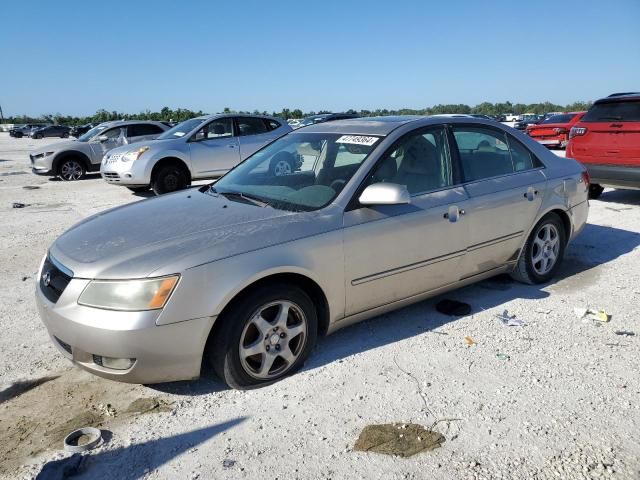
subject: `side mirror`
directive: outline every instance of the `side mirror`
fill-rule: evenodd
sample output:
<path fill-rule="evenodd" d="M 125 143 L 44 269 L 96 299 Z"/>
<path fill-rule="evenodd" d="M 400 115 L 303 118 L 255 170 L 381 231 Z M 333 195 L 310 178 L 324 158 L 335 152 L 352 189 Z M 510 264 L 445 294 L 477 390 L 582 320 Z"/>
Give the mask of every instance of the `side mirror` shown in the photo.
<path fill-rule="evenodd" d="M 106 142 L 109 138 L 109 137 L 105 135 L 101 135 L 97 137 L 97 141 L 101 143 L 102 143 Z"/>
<path fill-rule="evenodd" d="M 375 183 L 365 188 L 359 198 L 359 203 L 362 205 L 385 205 L 408 204 L 410 203 L 410 195 L 406 187 L 407 186 L 391 183 Z"/>

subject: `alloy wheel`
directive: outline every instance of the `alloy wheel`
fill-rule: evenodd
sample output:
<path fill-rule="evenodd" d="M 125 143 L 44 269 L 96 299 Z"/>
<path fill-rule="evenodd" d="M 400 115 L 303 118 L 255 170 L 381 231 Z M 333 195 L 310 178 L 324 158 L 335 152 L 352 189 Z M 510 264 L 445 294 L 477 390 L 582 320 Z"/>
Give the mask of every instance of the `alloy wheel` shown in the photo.
<path fill-rule="evenodd" d="M 246 373 L 254 378 L 262 380 L 274 379 L 281 376 L 293 366 L 303 351 L 308 337 L 308 321 L 301 308 L 293 302 L 287 301 L 276 301 L 264 305 L 255 312 L 245 326 L 240 337 L 239 351 L 241 364 Z"/>
<path fill-rule="evenodd" d="M 293 172 L 292 171 L 290 163 L 284 160 L 279 160 L 275 165 L 273 170 L 274 172 L 274 176 L 280 176 L 289 175 Z"/>
<path fill-rule="evenodd" d="M 64 180 L 69 181 L 73 181 L 78 180 L 82 177 L 83 169 L 79 162 L 74 160 L 70 160 L 63 163 L 60 170 L 60 175 Z"/>
<path fill-rule="evenodd" d="M 538 231 L 533 241 L 531 252 L 532 267 L 538 275 L 544 275 L 551 271 L 555 265 L 558 257 L 560 246 L 560 236 L 557 227 L 550 223 L 545 223 Z"/>

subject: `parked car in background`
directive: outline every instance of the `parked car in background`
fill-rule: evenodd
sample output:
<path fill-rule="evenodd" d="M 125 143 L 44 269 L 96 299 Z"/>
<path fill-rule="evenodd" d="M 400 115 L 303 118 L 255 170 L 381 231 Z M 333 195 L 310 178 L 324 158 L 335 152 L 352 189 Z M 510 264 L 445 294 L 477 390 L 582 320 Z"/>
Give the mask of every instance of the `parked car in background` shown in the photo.
<path fill-rule="evenodd" d="M 67 181 L 79 180 L 88 172 L 98 171 L 104 154 L 115 147 L 152 139 L 169 128 L 160 122 L 144 121 L 114 121 L 103 123 L 93 128 L 77 139 L 45 146 L 31 152 L 30 159 L 33 173 L 40 175 L 55 176 Z"/>
<path fill-rule="evenodd" d="M 518 130 L 525 130 L 529 125 L 533 125 L 537 124 L 542 120 L 541 116 L 535 115 L 524 115 L 517 121 L 516 121 L 513 127 Z"/>
<path fill-rule="evenodd" d="M 569 132 L 572 126 L 580 120 L 586 112 L 571 112 L 550 116 L 537 124 L 529 125 L 526 129 L 527 134 L 540 143 L 548 147 L 552 147 L 565 148 L 568 142 L 569 136 Z"/>
<path fill-rule="evenodd" d="M 574 160 L 558 157 L 540 144 L 498 123 L 473 118 L 433 117 L 383 117 L 322 123 L 296 130 L 267 145 L 215 183 L 124 206 L 87 218 L 57 238 L 41 262 L 35 294 L 38 311 L 58 351 L 81 368 L 113 380 L 137 383 L 154 383 L 198 378 L 205 360 L 227 384 L 238 389 L 270 384 L 298 370 L 312 351 L 317 337 L 351 324 L 504 272 L 525 283 L 546 283 L 558 272 L 566 247 L 586 224 L 588 184 L 584 167 Z M 300 170 L 279 177 L 270 167 L 276 160 L 295 152 L 311 157 Z M 204 120 L 215 125 L 229 116 Z M 180 138 L 192 138 L 192 129 Z"/>
<path fill-rule="evenodd" d="M 47 137 L 51 137 L 68 138 L 70 128 L 66 126 L 58 125 L 49 125 L 49 126 L 37 128 L 32 129 L 30 133 L 30 137 L 34 139 L 39 139 Z"/>
<path fill-rule="evenodd" d="M 158 195 L 186 188 L 195 179 L 220 177 L 256 151 L 277 138 L 291 131 L 291 127 L 283 120 L 267 116 L 228 114 L 197 117 L 186 121 L 160 135 L 156 141 L 134 147 L 124 147 L 116 149 L 105 155 L 100 169 L 103 179 L 111 184 L 124 186 L 135 192 L 147 191 L 150 187 Z M 283 174 L 292 172 L 298 167 L 299 159 L 293 156 L 282 159 L 273 165 L 272 169 Z"/>
<path fill-rule="evenodd" d="M 616 94 L 596 101 L 579 122 L 574 125 L 570 131 L 566 155 L 579 161 L 587 167 L 592 180 L 590 192 L 592 198 L 597 198 L 603 193 L 603 184 L 619 188 L 640 188 L 640 92 Z"/>
<path fill-rule="evenodd" d="M 326 114 L 320 114 L 307 117 L 301 120 L 298 125 L 298 128 L 320 123 L 328 122 L 338 120 L 357 118 L 362 117 L 358 114 L 340 113 L 328 113 Z"/>
<path fill-rule="evenodd" d="M 498 121 L 499 122 L 506 122 L 506 116 L 501 114 L 499 114 L 494 116 L 494 120 Z"/>
<path fill-rule="evenodd" d="M 11 137 L 20 138 L 31 135 L 31 130 L 44 127 L 48 126 L 45 124 L 27 124 L 22 126 L 11 129 L 9 133 Z"/>
<path fill-rule="evenodd" d="M 492 121 L 494 121 L 496 120 L 492 117 L 488 115 L 480 114 L 470 114 L 471 117 L 479 118 Z"/>
<path fill-rule="evenodd" d="M 505 120 L 503 121 L 510 122 L 514 122 L 518 120 L 519 119 L 519 115 L 511 113 L 506 113 L 508 114 L 504 114 Z"/>
<path fill-rule="evenodd" d="M 68 135 L 78 138 L 99 124 L 100 123 L 87 123 L 87 124 L 76 126 L 71 127 L 71 128 Z"/>

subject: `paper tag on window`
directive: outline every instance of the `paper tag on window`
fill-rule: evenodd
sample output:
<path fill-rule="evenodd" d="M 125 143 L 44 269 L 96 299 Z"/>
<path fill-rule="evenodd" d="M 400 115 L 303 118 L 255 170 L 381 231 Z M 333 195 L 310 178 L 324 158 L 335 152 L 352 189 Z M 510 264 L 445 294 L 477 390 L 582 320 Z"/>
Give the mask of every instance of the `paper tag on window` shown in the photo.
<path fill-rule="evenodd" d="M 371 136 L 349 135 L 343 135 L 335 142 L 338 143 L 351 144 L 360 145 L 371 146 L 380 138 Z"/>

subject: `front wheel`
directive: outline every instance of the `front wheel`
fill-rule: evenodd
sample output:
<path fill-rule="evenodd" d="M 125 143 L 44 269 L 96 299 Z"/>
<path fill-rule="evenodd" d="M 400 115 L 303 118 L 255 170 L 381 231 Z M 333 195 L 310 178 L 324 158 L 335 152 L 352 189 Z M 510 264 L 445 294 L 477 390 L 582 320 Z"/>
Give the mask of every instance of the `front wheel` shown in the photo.
<path fill-rule="evenodd" d="M 592 199 L 596 199 L 600 197 L 604 190 L 604 189 L 605 188 L 598 184 L 590 184 L 589 187 L 589 198 Z"/>
<path fill-rule="evenodd" d="M 556 213 L 550 213 L 541 220 L 535 227 L 527 240 L 521 253 L 517 264 L 511 275 L 515 280 L 529 284 L 547 283 L 556 273 L 561 263 L 566 245 L 566 232 L 562 221 Z"/>
<path fill-rule="evenodd" d="M 160 195 L 183 189 L 189 186 L 188 174 L 183 167 L 176 165 L 168 165 L 161 167 L 155 174 L 151 186 L 156 195 Z"/>
<path fill-rule="evenodd" d="M 85 172 L 84 166 L 80 160 L 74 159 L 68 159 L 62 161 L 59 166 L 58 171 L 58 175 L 62 180 L 67 181 L 75 181 L 80 180 L 84 176 Z"/>
<path fill-rule="evenodd" d="M 218 320 L 222 323 L 208 343 L 207 353 L 215 373 L 232 388 L 244 389 L 262 386 L 275 382 L 292 373 L 301 367 L 313 348 L 317 337 L 317 315 L 315 306 L 305 291 L 294 285 L 281 283 L 277 283 L 256 289 L 239 301 Z"/>

